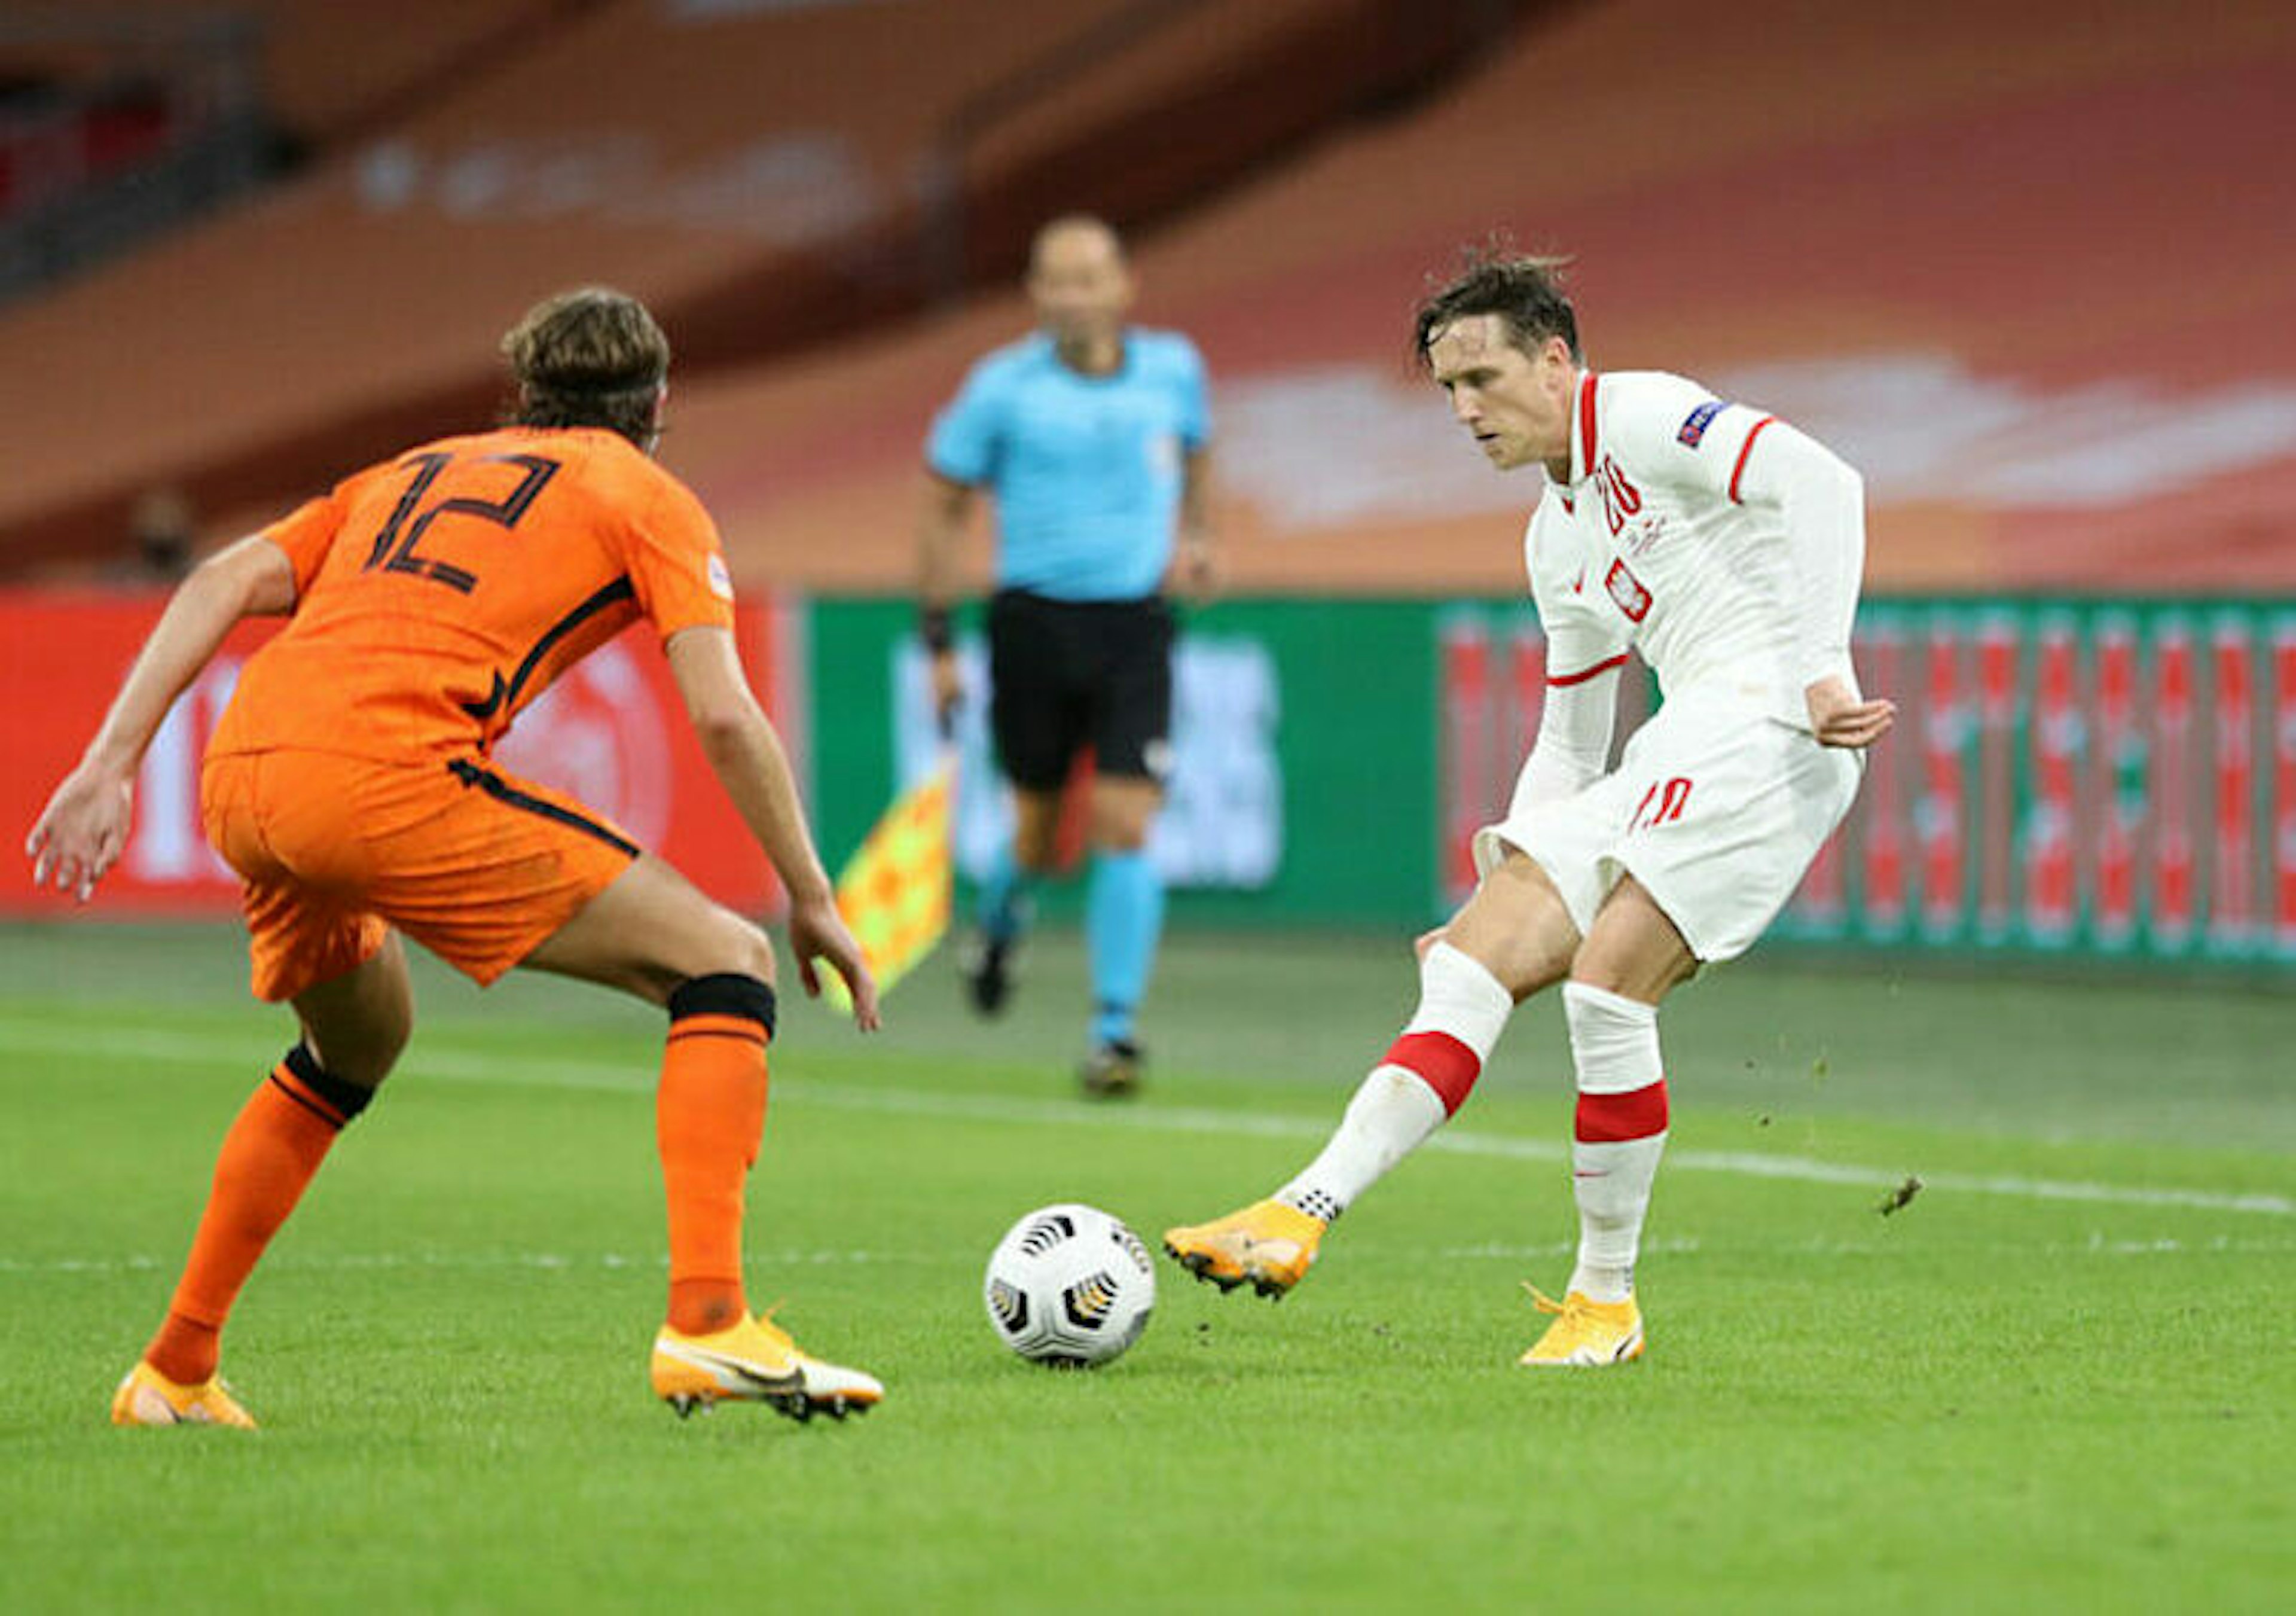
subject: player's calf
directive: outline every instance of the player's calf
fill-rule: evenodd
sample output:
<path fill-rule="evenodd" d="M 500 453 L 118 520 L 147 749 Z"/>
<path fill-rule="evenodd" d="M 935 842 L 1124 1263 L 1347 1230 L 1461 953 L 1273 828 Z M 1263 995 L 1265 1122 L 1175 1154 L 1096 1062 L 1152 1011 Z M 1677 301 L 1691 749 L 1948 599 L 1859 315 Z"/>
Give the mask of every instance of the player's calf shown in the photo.
<path fill-rule="evenodd" d="M 1268 1200 L 1210 1224 L 1177 1228 L 1166 1236 L 1167 1250 L 1200 1277 L 1228 1288 L 1249 1280 L 1264 1295 L 1283 1295 L 1305 1276 L 1325 1229 L 1354 1200 L 1421 1144 L 1456 1111 L 1471 1092 L 1513 1007 L 1513 995 L 1480 962 L 1447 942 L 1436 942 L 1422 958 L 1420 1008 L 1359 1087 L 1332 1136 L 1315 1161 Z"/>
<path fill-rule="evenodd" d="M 1574 1119 L 1573 1187 L 1580 1220 L 1580 1249 L 1568 1290 L 1600 1303 L 1622 1303 L 1631 1296 L 1634 1266 L 1667 1136 L 1669 1101 L 1663 1076 L 1655 1006 L 1576 980 L 1565 985 L 1563 996 L 1579 1094 Z"/>

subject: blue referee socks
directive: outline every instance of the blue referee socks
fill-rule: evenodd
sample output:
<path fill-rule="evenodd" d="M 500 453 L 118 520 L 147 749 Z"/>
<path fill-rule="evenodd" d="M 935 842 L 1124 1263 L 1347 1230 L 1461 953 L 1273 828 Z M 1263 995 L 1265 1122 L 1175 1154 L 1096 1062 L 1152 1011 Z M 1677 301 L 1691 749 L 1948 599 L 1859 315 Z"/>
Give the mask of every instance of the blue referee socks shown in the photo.
<path fill-rule="evenodd" d="M 984 876 L 978 898 L 977 919 L 982 933 L 993 945 L 1011 944 L 1029 927 L 1032 909 L 1029 874 L 1019 866 L 1009 841 L 999 843 L 992 865 Z"/>
<path fill-rule="evenodd" d="M 1087 893 L 1086 923 L 1095 1001 L 1093 1038 L 1097 1045 L 1132 1040 L 1136 1011 L 1147 986 L 1162 919 L 1164 895 L 1163 882 L 1151 855 L 1144 849 L 1103 849 L 1094 854 Z"/>

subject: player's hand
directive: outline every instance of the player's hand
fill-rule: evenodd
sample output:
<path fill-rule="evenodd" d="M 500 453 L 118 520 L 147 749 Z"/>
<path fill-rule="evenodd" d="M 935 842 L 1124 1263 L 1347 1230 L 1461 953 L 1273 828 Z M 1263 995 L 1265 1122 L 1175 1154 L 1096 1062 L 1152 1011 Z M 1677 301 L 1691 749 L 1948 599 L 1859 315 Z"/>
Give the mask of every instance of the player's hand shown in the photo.
<path fill-rule="evenodd" d="M 1896 710 L 1894 703 L 1885 699 L 1858 700 L 1848 681 L 1835 675 L 1810 683 L 1805 692 L 1813 733 L 1821 745 L 1861 750 L 1876 742 L 1893 725 Z"/>
<path fill-rule="evenodd" d="M 860 949 L 829 895 L 792 903 L 788 922 L 790 940 L 808 997 L 819 997 L 822 989 L 816 960 L 825 962 L 841 976 L 852 998 L 854 1021 L 862 1031 L 875 1031 L 882 1026 L 877 986 Z"/>
<path fill-rule="evenodd" d="M 59 890 L 70 890 L 84 904 L 122 852 L 132 824 L 133 773 L 84 761 L 58 785 L 27 839 L 26 852 L 34 861 L 34 886 L 45 885 L 52 876 Z"/>
<path fill-rule="evenodd" d="M 1447 939 L 1448 926 L 1447 923 L 1420 934 L 1414 941 L 1414 958 L 1423 964 L 1431 950 L 1435 945 Z"/>
<path fill-rule="evenodd" d="M 1218 552 L 1206 537 L 1184 535 L 1180 539 L 1172 563 L 1168 583 L 1168 591 L 1188 605 L 1201 605 L 1215 596 L 1222 579 Z"/>
<path fill-rule="evenodd" d="M 953 734 L 955 714 L 963 702 L 964 693 L 961 669 L 955 650 L 946 650 L 932 653 L 930 665 L 931 693 L 936 721 L 941 734 L 945 737 Z"/>

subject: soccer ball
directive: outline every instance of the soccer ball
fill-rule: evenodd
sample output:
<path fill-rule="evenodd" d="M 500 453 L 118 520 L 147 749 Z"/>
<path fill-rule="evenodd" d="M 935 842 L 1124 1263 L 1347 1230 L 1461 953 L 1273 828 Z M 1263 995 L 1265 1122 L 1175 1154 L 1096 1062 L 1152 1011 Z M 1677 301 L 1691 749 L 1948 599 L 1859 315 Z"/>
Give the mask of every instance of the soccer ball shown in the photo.
<path fill-rule="evenodd" d="M 1154 1272 L 1149 1251 L 1124 1223 L 1105 1212 L 1084 1204 L 1049 1205 L 1024 1215 L 1002 1239 L 989 1259 L 984 1281 L 984 1300 L 990 1321 L 1005 1345 L 1023 1358 L 1054 1366 L 1083 1368 L 1111 1361 L 1135 1342 L 1146 1327 L 1154 1303 Z"/>

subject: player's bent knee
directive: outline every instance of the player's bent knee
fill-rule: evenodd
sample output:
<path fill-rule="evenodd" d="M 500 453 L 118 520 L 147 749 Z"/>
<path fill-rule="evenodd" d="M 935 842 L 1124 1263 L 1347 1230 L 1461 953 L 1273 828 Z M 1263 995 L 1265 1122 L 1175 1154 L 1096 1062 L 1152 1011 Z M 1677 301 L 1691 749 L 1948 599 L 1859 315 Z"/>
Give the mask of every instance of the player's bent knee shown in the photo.
<path fill-rule="evenodd" d="M 1095 825 L 1091 841 L 1095 849 L 1112 852 L 1132 852 L 1144 849 L 1149 840 L 1149 824 L 1144 821 L 1117 820 Z"/>
<path fill-rule="evenodd" d="M 412 1028 L 411 1021 L 396 1022 L 383 1032 L 373 1046 L 362 1053 L 356 1063 L 357 1070 L 343 1073 L 351 1081 L 365 1083 L 369 1087 L 377 1087 L 394 1070 L 410 1039 Z"/>
<path fill-rule="evenodd" d="M 1669 923 L 1660 917 L 1658 926 L 1629 929 L 1598 919 L 1595 931 L 1570 962 L 1569 975 L 1571 981 L 1652 1005 L 1695 972 L 1698 963 Z"/>
<path fill-rule="evenodd" d="M 775 956 L 770 940 L 760 928 L 729 913 L 726 917 L 730 923 L 726 960 L 717 968 L 717 973 L 743 976 L 767 985 L 769 991 L 775 976 Z"/>
<path fill-rule="evenodd" d="M 388 1062 L 371 1078 L 357 1069 L 346 1070 L 324 1063 L 307 1038 L 291 1047 L 282 1062 L 290 1082 L 280 1086 L 308 1109 L 314 1099 L 338 1128 L 354 1120 L 368 1106 L 388 1070 Z"/>
<path fill-rule="evenodd" d="M 327 1074 L 368 1092 L 379 1087 L 392 1072 L 411 1038 L 412 1014 L 387 1014 L 369 1017 L 352 1028 L 335 1021 L 306 1020 L 299 1046 Z"/>
<path fill-rule="evenodd" d="M 629 959 L 607 980 L 657 1005 L 668 1005 L 676 993 L 690 980 L 717 976 L 748 978 L 771 986 L 776 974 L 772 945 L 763 931 L 753 923 L 712 903 L 706 906 L 703 923 L 679 932 L 675 945 L 648 950 L 644 957 Z"/>
<path fill-rule="evenodd" d="M 1161 791 L 1152 779 L 1117 778 L 1096 784 L 1090 803 L 1089 833 L 1095 849 L 1114 851 L 1133 851 L 1146 847 L 1161 800 Z"/>

